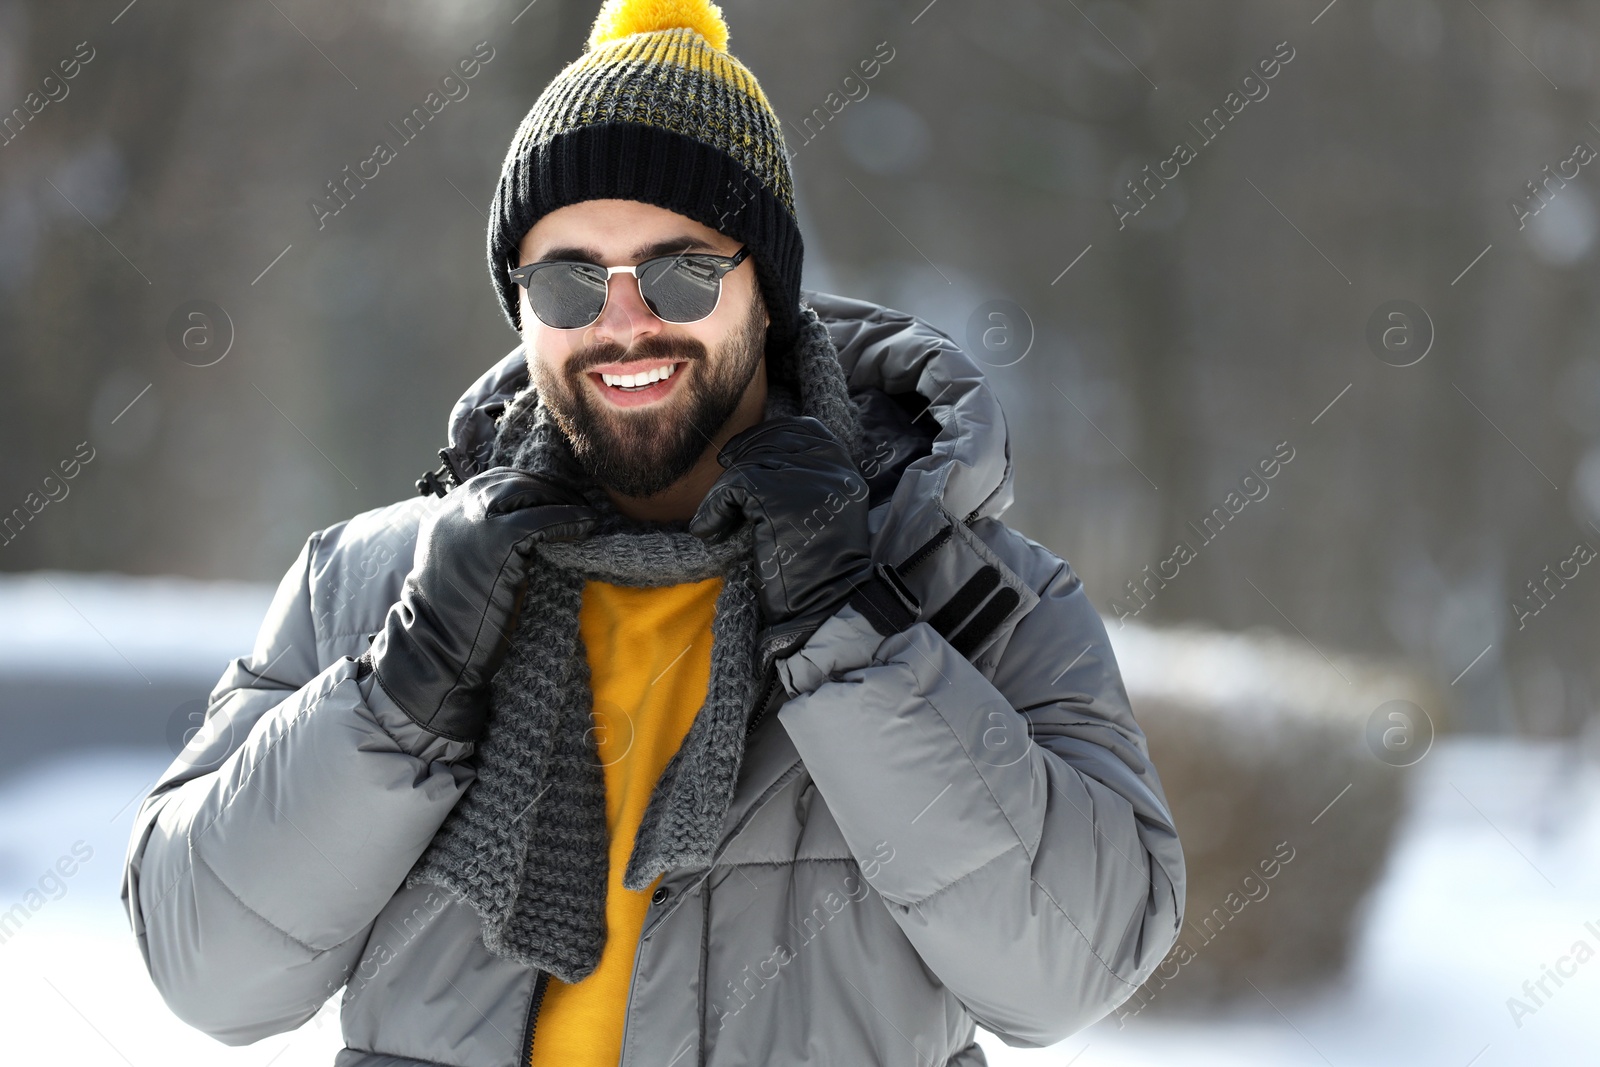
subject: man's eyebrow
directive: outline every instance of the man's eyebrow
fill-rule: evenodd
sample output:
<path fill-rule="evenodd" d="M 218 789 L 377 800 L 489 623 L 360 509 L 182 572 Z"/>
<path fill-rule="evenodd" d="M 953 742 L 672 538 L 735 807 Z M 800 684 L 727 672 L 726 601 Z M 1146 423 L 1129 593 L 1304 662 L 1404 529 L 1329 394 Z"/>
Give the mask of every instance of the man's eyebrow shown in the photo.
<path fill-rule="evenodd" d="M 702 250 L 716 252 L 715 248 L 703 239 L 689 235 L 679 235 L 636 248 L 632 258 L 637 262 L 658 256 L 681 252 Z M 538 261 L 564 260 L 585 262 L 599 265 L 602 258 L 595 249 L 576 246 L 564 246 L 550 249 L 539 257 Z"/>

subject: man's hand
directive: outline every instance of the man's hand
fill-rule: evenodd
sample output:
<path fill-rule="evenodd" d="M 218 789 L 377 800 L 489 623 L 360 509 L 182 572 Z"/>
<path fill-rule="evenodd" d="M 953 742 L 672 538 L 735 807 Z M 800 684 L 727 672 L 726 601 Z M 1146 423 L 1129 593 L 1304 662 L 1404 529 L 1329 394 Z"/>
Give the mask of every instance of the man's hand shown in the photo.
<path fill-rule="evenodd" d="M 761 582 L 759 601 L 766 626 L 759 642 L 760 667 L 799 648 L 817 627 L 847 602 L 853 602 L 882 634 L 896 632 L 915 620 L 915 602 L 902 586 L 889 591 L 869 553 L 868 487 L 842 444 L 813 416 L 770 419 L 733 436 L 717 454 L 725 471 L 712 486 L 690 523 L 690 531 L 714 543 L 729 536 L 743 520 L 753 522 L 757 574 Z"/>
<path fill-rule="evenodd" d="M 544 475 L 497 467 L 472 477 L 446 496 L 438 511 L 424 519 L 419 529 L 415 564 L 405 580 L 400 600 L 391 607 L 383 627 L 365 655 L 385 692 L 418 724 L 446 738 L 475 741 L 481 739 L 488 710 L 488 685 L 505 654 L 519 617 L 533 547 L 538 541 L 579 540 L 591 531 L 598 517 L 577 491 Z"/>

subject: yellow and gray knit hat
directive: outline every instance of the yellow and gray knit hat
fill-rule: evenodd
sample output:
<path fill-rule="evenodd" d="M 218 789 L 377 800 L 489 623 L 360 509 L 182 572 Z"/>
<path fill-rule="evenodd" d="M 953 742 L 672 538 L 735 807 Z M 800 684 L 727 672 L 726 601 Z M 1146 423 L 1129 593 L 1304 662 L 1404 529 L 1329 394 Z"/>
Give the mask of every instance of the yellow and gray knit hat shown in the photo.
<path fill-rule="evenodd" d="M 506 272 L 517 265 L 519 242 L 543 215 L 578 201 L 612 198 L 637 200 L 672 210 L 741 241 L 750 248 L 769 315 L 768 353 L 787 354 L 798 334 L 803 245 L 794 208 L 792 176 L 779 122 L 751 71 L 727 52 L 728 28 L 717 5 L 704 0 L 605 0 L 594 22 L 583 55 L 565 67 L 544 90 L 521 123 L 505 159 L 492 205 L 488 239 L 488 261 L 508 322 L 520 332 L 519 298 Z M 769 360 L 769 371 L 785 379 L 784 359 Z"/>

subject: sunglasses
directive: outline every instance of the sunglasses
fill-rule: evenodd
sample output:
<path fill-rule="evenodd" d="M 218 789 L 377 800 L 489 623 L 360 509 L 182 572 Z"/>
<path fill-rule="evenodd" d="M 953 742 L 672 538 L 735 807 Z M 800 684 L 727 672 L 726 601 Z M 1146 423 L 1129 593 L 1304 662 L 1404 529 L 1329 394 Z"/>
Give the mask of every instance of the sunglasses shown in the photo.
<path fill-rule="evenodd" d="M 621 273 L 634 275 L 642 300 L 652 313 L 667 323 L 686 324 L 710 317 L 720 302 L 723 276 L 737 267 L 750 253 L 746 246 L 732 256 L 697 253 L 679 253 L 653 258 L 632 266 L 607 267 L 580 261 L 542 261 L 510 270 L 510 278 L 526 290 L 530 307 L 545 326 L 565 330 L 585 328 L 599 320 L 608 301 L 610 276 Z"/>

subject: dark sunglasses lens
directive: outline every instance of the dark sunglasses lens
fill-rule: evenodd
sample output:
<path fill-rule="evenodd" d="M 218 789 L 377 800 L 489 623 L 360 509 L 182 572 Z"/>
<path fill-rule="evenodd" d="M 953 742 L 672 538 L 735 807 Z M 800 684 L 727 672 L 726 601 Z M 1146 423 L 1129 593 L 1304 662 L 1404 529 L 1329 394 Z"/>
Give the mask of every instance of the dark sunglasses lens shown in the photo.
<path fill-rule="evenodd" d="M 541 321 L 552 328 L 574 329 L 589 325 L 597 319 L 605 304 L 607 292 L 607 275 L 604 270 L 583 264 L 553 264 L 530 273 L 526 286 L 530 305 Z"/>
<path fill-rule="evenodd" d="M 638 273 L 639 287 L 642 298 L 653 313 L 664 321 L 676 323 L 694 322 L 709 316 L 717 307 L 721 286 L 721 276 L 715 263 L 699 256 L 687 255 L 658 260 L 644 265 Z"/>

